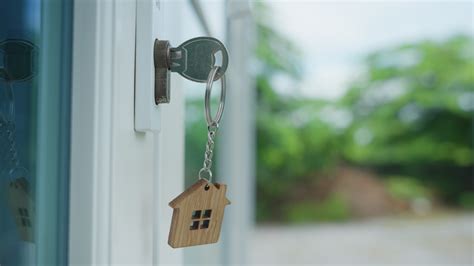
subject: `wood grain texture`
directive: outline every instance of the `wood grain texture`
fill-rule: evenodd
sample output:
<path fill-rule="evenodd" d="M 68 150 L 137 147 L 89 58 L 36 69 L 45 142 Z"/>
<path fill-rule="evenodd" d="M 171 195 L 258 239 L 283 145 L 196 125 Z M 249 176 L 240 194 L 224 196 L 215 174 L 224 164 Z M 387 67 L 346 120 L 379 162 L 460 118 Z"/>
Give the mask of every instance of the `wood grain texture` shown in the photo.
<path fill-rule="evenodd" d="M 175 248 L 214 243 L 218 241 L 220 235 L 225 206 L 231 203 L 226 197 L 227 186 L 223 184 L 209 184 L 204 180 L 199 180 L 185 191 L 168 204 L 170 207 L 174 208 L 168 242 L 168 244 Z"/>

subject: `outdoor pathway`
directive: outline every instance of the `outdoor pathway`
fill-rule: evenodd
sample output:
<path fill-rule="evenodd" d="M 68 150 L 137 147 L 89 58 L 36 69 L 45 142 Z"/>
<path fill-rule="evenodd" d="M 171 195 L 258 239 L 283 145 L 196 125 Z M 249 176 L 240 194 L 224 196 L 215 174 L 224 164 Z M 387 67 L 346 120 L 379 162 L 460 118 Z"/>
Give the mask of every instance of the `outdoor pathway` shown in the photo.
<path fill-rule="evenodd" d="M 253 265 L 374 265 L 474 265 L 473 259 L 474 249 L 474 214 L 466 214 L 464 215 L 445 215 L 427 218 L 389 218 L 338 224 L 320 224 L 300 226 L 266 226 L 256 227 L 253 237 L 249 261 Z"/>

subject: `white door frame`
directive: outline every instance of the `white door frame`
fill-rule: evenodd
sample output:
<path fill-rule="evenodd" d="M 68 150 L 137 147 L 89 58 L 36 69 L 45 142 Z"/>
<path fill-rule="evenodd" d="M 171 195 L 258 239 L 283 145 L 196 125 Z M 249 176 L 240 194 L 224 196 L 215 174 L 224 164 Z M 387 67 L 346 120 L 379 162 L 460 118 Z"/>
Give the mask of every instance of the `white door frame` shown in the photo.
<path fill-rule="evenodd" d="M 174 80 L 172 103 L 161 108 L 159 117 L 162 129 L 159 134 L 135 132 L 134 127 L 135 63 L 137 2 L 165 10 L 169 4 L 165 1 L 160 4 L 152 0 L 106 1 L 83 1 L 75 0 L 74 12 L 72 118 L 69 257 L 70 264 L 96 265 L 125 264 L 181 264 L 182 251 L 172 249 L 165 243 L 172 210 L 166 205 L 170 198 L 180 192 L 183 186 L 184 144 L 184 102 L 179 83 Z M 153 71 L 152 65 L 148 71 Z"/>

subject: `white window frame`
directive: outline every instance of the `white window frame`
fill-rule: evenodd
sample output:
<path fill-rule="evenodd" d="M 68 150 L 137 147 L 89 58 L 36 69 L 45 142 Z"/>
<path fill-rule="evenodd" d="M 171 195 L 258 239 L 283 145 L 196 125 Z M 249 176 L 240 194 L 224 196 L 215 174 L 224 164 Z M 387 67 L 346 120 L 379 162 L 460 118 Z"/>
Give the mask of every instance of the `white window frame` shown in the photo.
<path fill-rule="evenodd" d="M 86 265 L 137 264 L 155 265 L 166 263 L 180 266 L 182 262 L 182 251 L 173 249 L 167 245 L 167 236 L 172 209 L 167 204 L 170 198 L 182 191 L 184 177 L 184 101 L 179 81 L 173 81 L 173 102 L 160 108 L 160 123 L 163 128 L 160 133 L 140 133 L 134 131 L 135 58 L 137 3 L 149 5 L 149 10 L 159 8 L 158 14 L 165 15 L 171 11 L 164 11 L 168 5 L 166 1 L 139 0 L 135 1 L 75 1 L 74 9 L 73 69 L 71 159 L 69 259 L 71 265 L 81 264 Z M 168 32 L 175 33 L 180 28 L 172 26 Z"/>

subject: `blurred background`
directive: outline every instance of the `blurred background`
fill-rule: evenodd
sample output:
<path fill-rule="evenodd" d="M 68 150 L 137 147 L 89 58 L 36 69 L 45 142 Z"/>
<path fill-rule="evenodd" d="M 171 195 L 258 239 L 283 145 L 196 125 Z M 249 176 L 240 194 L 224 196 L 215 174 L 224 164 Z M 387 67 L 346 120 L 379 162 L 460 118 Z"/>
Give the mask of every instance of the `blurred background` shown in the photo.
<path fill-rule="evenodd" d="M 255 24 L 255 46 L 249 68 L 255 80 L 256 103 L 252 118 L 255 122 L 255 173 L 254 228 L 249 237 L 249 263 L 276 264 L 411 264 L 473 265 L 474 244 L 473 136 L 474 78 L 473 2 L 396 1 L 364 2 L 271 1 L 251 2 L 252 19 Z M 187 90 L 186 130 L 186 176 L 188 185 L 195 181 L 197 170 L 201 168 L 206 132 L 202 111 L 202 94 Z M 202 1 L 207 10 L 220 9 L 222 2 Z M 217 146 L 218 150 L 230 144 L 220 141 Z M 215 32 L 225 32 L 217 26 Z"/>

